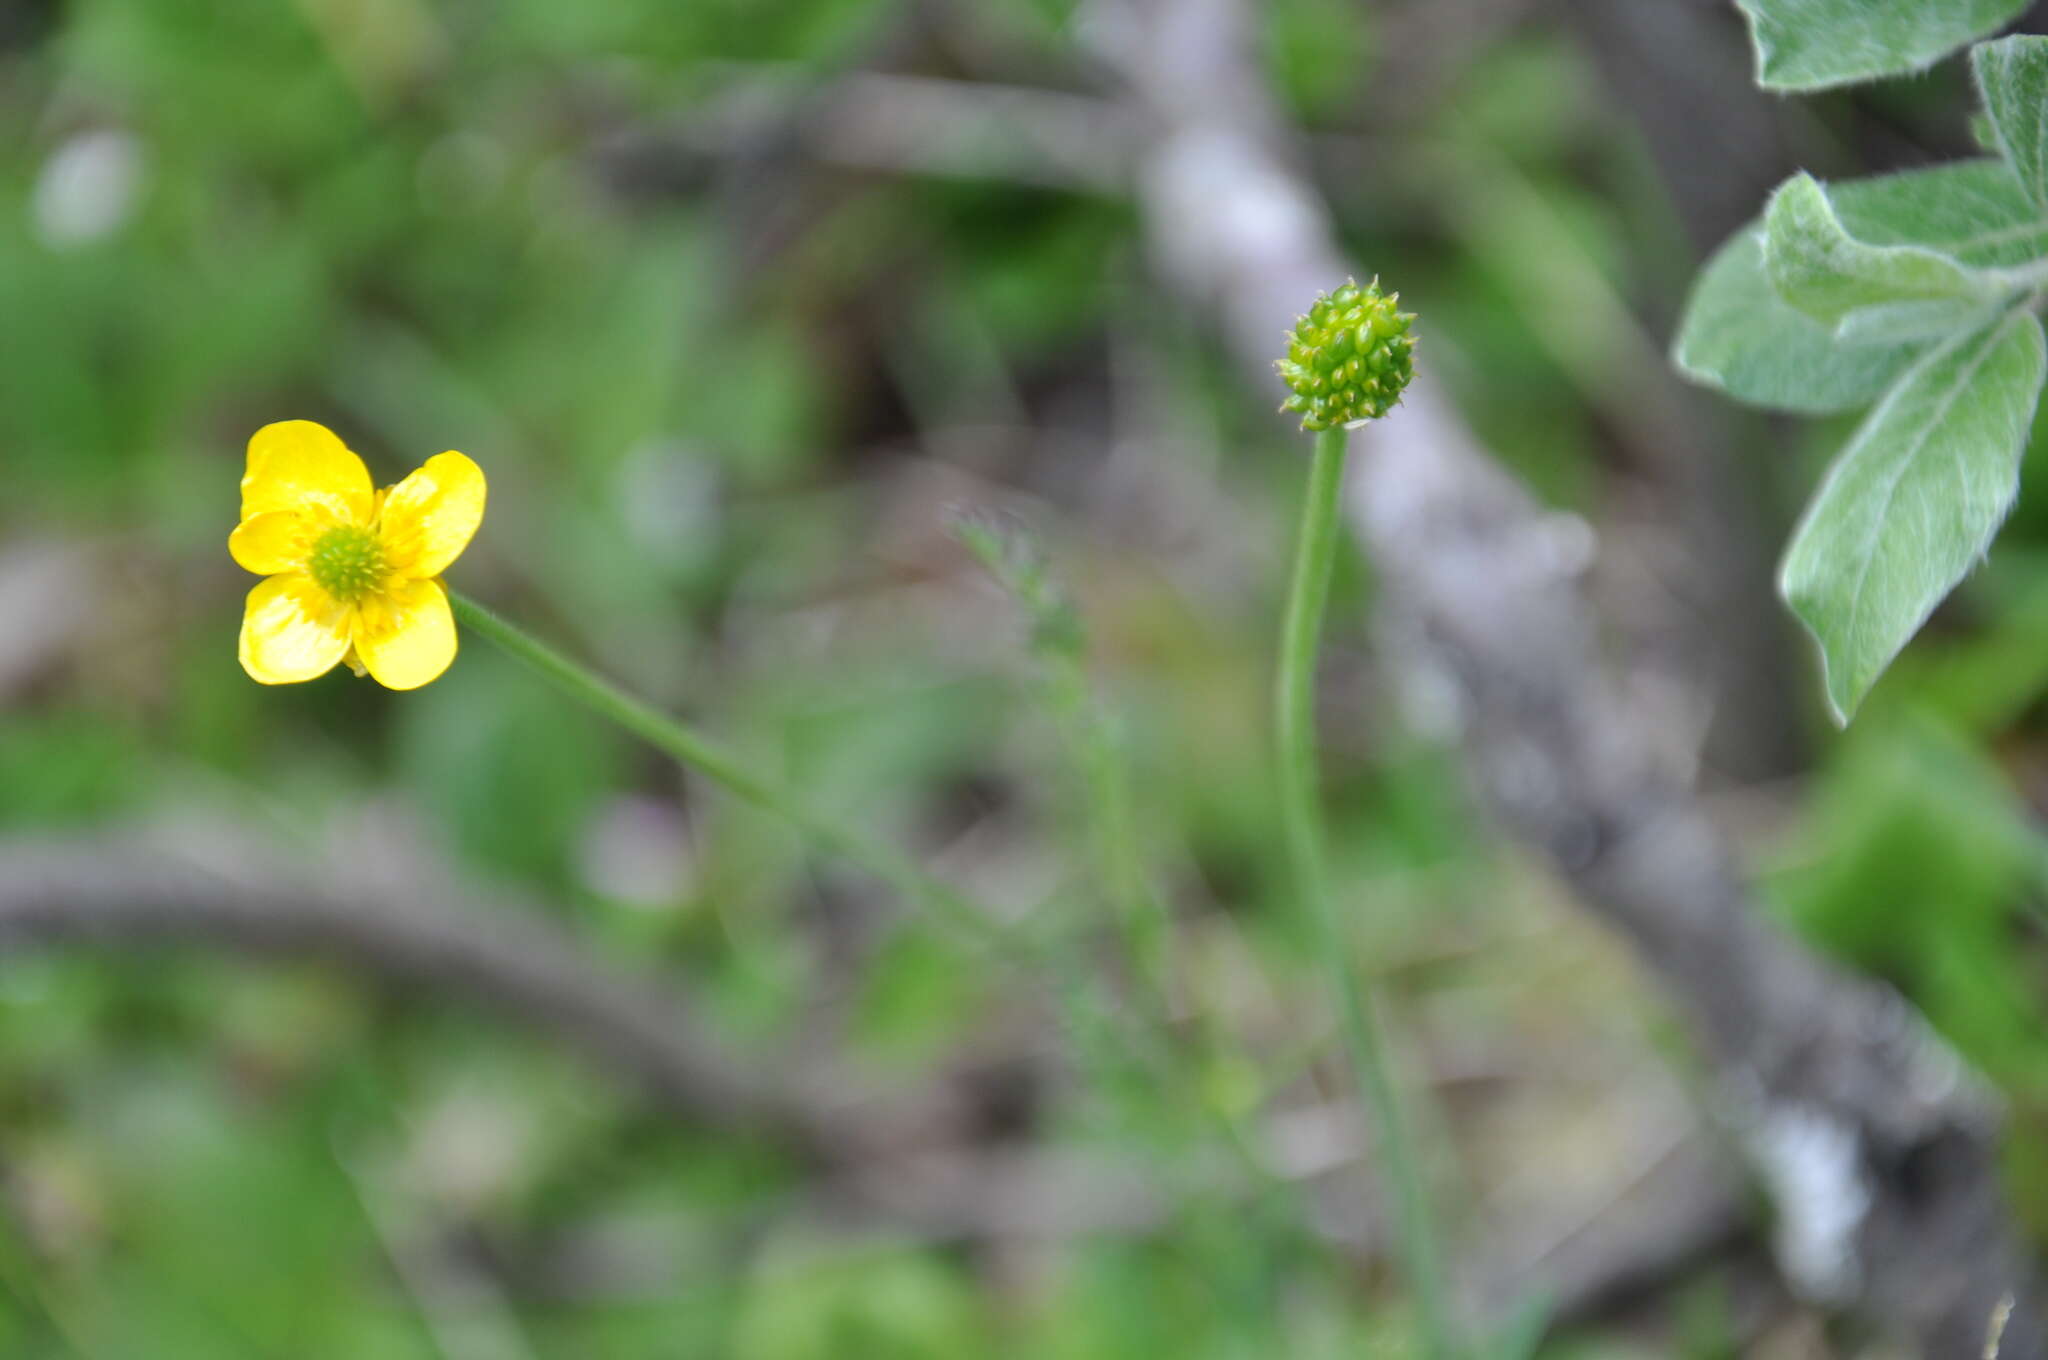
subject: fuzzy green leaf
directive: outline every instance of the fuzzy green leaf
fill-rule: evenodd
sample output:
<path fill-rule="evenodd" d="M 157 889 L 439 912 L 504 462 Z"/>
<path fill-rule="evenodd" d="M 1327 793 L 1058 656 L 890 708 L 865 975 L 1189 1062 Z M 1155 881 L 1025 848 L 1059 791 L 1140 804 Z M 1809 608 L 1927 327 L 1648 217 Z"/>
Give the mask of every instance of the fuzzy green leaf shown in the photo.
<path fill-rule="evenodd" d="M 1674 360 L 1687 375 L 1746 402 L 1775 409 L 1816 413 L 1852 409 L 1876 399 L 1915 357 L 1957 330 L 1981 324 L 1999 298 L 1974 292 L 1951 298 L 1908 298 L 1865 305 L 1842 315 L 1834 331 L 1780 299 L 1762 264 L 1761 225 L 1753 223 L 1730 238 L 1713 256 L 1695 284 L 1674 349 Z M 1932 251 L 1974 271 L 2023 265 L 2048 252 L 2048 214 L 2028 196 L 2003 159 L 1987 157 L 1821 187 L 1834 218 L 1853 240 L 1867 246 L 1911 246 Z"/>
<path fill-rule="evenodd" d="M 1982 556 L 2017 494 L 2019 463 L 2048 361 L 2040 324 L 2029 311 L 2015 310 L 1926 354 L 1872 411 L 1834 465 L 1793 537 L 1780 571 L 1780 593 L 1821 645 L 1828 702 L 1837 721 L 1846 723 L 1876 680 L 1934 609 Z"/>
<path fill-rule="evenodd" d="M 1808 413 L 1823 413 L 1853 409 L 1874 401 L 1927 345 L 1852 343 L 1835 338 L 1828 328 L 1781 300 L 1765 275 L 1759 229 L 1753 223 L 1738 232 L 1715 253 L 1694 285 L 1673 350 L 1674 363 L 1691 379 L 1720 388 L 1738 400 L 1768 408 Z"/>
<path fill-rule="evenodd" d="M 1750 24 L 1759 86 L 1776 90 L 1812 90 L 1922 69 L 1959 47 L 2011 21 L 2027 7 L 2027 0 L 1736 0 Z"/>
<path fill-rule="evenodd" d="M 1913 245 L 1930 249 L 1974 269 L 2005 268 L 2024 264 L 2048 254 L 2048 214 L 2032 199 L 2003 160 L 1988 156 L 1928 168 L 1826 185 L 1825 194 L 1843 228 L 1857 241 L 1871 245 Z"/>
<path fill-rule="evenodd" d="M 2007 305 L 2005 301 L 1972 297 L 1894 302 L 1862 308 L 1847 314 L 1833 332 L 1840 344 L 1856 347 L 1878 344 L 1922 348 L 1962 330 L 1979 328 Z"/>
<path fill-rule="evenodd" d="M 1997 135 L 1997 131 L 1988 115 L 1980 111 L 1970 114 L 1968 123 L 1969 131 L 1973 142 L 1979 150 L 1994 155 L 2002 154 Z"/>
<path fill-rule="evenodd" d="M 1766 273 L 1779 295 L 1791 306 L 1832 327 L 1858 308 L 1913 301 L 1941 300 L 1987 296 L 1991 291 L 1982 277 L 1944 253 L 1916 244 L 1871 244 L 1853 237 L 1842 223 L 1821 184 L 1802 172 L 1777 190 L 1766 209 L 1763 250 Z"/>
<path fill-rule="evenodd" d="M 2048 36 L 2016 36 L 1979 45 L 1971 51 L 1972 66 L 1979 93 L 1994 130 L 1996 142 L 2023 187 L 2037 205 L 2048 204 Z"/>

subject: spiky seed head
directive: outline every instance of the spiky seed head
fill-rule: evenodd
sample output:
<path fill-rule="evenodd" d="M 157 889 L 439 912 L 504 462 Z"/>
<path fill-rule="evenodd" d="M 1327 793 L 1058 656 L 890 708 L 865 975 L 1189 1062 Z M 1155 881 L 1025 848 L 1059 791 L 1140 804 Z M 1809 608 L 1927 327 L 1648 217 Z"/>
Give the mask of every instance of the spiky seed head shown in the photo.
<path fill-rule="evenodd" d="M 1291 393 L 1279 409 L 1300 414 L 1304 431 L 1354 426 L 1384 415 L 1397 402 L 1413 375 L 1414 337 L 1407 333 L 1415 315 L 1396 310 L 1399 294 L 1382 294 L 1377 278 L 1363 288 L 1352 281 L 1320 297 L 1287 337 L 1287 355 L 1275 364 Z"/>

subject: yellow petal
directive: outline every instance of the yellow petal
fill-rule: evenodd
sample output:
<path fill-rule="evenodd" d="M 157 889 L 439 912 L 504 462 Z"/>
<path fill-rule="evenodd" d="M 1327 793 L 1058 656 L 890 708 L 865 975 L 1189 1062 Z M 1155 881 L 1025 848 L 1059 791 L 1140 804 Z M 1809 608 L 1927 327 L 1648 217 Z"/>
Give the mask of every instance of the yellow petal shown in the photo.
<path fill-rule="evenodd" d="M 486 486 L 484 474 L 475 462 L 459 452 L 449 451 L 435 456 L 384 495 L 380 513 L 381 535 L 388 567 L 400 576 L 431 577 L 440 574 L 460 556 L 479 524 L 485 510 Z"/>
<path fill-rule="evenodd" d="M 245 521 L 268 511 L 318 509 L 339 522 L 368 524 L 374 503 L 372 482 L 363 461 L 326 427 L 303 420 L 273 423 L 260 428 L 250 439 L 242 488 L 241 518 Z"/>
<path fill-rule="evenodd" d="M 348 649 L 350 609 L 330 597 L 305 575 L 293 573 L 272 576 L 256 585 L 248 595 L 239 648 L 240 662 L 251 677 L 266 685 L 312 680 L 333 667 Z"/>
<path fill-rule="evenodd" d="M 357 656 L 373 678 L 393 690 L 414 689 L 442 675 L 457 653 L 455 627 L 446 592 L 439 580 L 409 579 L 394 582 L 389 589 L 363 601 L 357 608 L 352 641 Z"/>
<path fill-rule="evenodd" d="M 259 514 L 242 522 L 231 534 L 228 544 L 233 559 L 248 571 L 265 576 L 303 570 L 306 558 L 317 531 L 314 519 L 293 510 L 277 510 Z"/>

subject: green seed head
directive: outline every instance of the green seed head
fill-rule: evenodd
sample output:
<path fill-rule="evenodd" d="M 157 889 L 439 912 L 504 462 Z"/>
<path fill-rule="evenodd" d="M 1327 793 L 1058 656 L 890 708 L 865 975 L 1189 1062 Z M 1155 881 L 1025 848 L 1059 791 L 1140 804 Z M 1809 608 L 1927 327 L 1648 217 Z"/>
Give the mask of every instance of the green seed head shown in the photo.
<path fill-rule="evenodd" d="M 1413 375 L 1414 338 L 1407 333 L 1415 315 L 1395 310 L 1399 294 L 1381 294 L 1377 279 L 1362 288 L 1353 281 L 1320 297 L 1288 336 L 1287 355 L 1275 364 L 1291 393 L 1280 409 L 1301 414 L 1303 430 L 1318 431 L 1340 426 L 1354 426 L 1384 415 L 1399 399 Z"/>
<path fill-rule="evenodd" d="M 350 524 L 327 529 L 314 543 L 308 559 L 307 569 L 316 584 L 337 601 L 352 603 L 371 593 L 383 582 L 386 572 L 383 550 L 375 533 Z"/>

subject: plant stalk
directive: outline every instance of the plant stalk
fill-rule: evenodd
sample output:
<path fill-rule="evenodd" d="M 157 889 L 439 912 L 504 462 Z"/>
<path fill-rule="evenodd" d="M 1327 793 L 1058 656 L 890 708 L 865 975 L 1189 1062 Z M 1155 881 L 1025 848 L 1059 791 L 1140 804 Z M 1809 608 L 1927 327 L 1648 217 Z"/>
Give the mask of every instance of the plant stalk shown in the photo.
<path fill-rule="evenodd" d="M 1450 1360 L 1456 1353 L 1447 1311 L 1434 1223 L 1427 1189 L 1400 1104 L 1385 1041 L 1365 981 L 1350 960 L 1346 936 L 1330 890 L 1325 829 L 1321 813 L 1314 708 L 1316 661 L 1338 539 L 1338 515 L 1347 437 L 1342 427 L 1317 433 L 1284 618 L 1276 693 L 1276 709 L 1281 812 L 1296 892 L 1314 935 L 1314 947 L 1326 962 L 1339 1006 L 1341 1028 L 1362 1104 L 1376 1134 L 1376 1148 L 1398 1202 L 1398 1242 L 1431 1360 Z"/>
<path fill-rule="evenodd" d="M 981 944 L 994 945 L 1000 928 L 970 901 L 889 847 L 870 840 L 817 813 L 793 791 L 752 771 L 741 757 L 675 719 L 627 693 L 476 602 L 450 590 L 455 618 L 546 678 L 571 697 L 637 735 L 681 763 L 713 779 L 740 798 L 782 818 L 820 846 L 860 866 L 911 900 L 919 903 Z"/>

